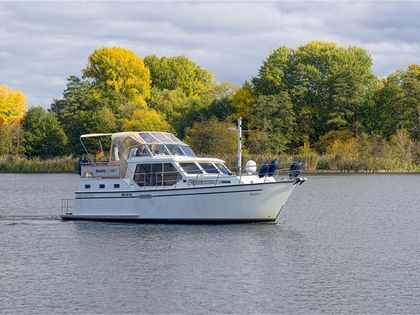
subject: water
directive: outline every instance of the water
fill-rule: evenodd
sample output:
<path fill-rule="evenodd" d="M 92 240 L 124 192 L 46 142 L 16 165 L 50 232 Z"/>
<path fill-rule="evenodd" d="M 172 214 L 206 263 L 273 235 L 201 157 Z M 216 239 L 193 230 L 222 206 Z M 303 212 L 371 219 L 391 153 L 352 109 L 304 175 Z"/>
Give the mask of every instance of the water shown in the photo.
<path fill-rule="evenodd" d="M 213 225 L 151 225 L 84 222 L 61 222 L 58 218 L 61 198 L 71 198 L 78 179 L 73 175 L 30 175 L 0 174 L 0 313 L 254 313 L 420 313 L 420 175 L 386 175 L 310 176 L 310 181 L 297 188 L 283 210 L 277 224 Z"/>

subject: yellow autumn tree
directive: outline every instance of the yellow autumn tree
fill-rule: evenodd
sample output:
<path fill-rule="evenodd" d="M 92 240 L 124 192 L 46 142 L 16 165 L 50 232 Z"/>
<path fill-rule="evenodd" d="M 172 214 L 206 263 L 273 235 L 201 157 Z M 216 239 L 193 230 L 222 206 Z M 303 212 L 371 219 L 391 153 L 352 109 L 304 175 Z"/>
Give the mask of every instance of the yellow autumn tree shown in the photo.
<path fill-rule="evenodd" d="M 0 84 L 0 125 L 5 124 L 11 124 L 20 121 L 23 117 L 26 111 L 27 104 L 26 103 L 26 96 L 21 91 L 17 90 L 11 90 L 8 86 L 4 84 Z"/>
<path fill-rule="evenodd" d="M 143 60 L 130 50 L 118 47 L 108 48 L 104 47 L 94 51 L 88 58 L 88 64 L 86 68 L 83 72 L 84 77 L 92 80 L 96 88 L 100 91 L 107 93 L 111 91 L 126 97 L 135 102 L 141 104 L 145 104 L 145 100 L 150 94 L 151 84 L 150 73 L 149 69 L 145 66 Z"/>
<path fill-rule="evenodd" d="M 170 131 L 170 126 L 161 114 L 156 111 L 152 109 L 136 109 L 133 113 L 130 119 L 125 119 L 123 122 L 123 129 L 126 131 Z"/>

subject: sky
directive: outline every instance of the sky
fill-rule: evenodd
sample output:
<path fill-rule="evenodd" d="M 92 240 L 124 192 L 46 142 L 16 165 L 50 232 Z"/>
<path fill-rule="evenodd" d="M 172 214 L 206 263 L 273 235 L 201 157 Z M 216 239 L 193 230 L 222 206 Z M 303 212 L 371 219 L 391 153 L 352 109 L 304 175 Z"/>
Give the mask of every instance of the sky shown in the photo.
<path fill-rule="evenodd" d="M 277 47 L 286 46 L 294 49 L 313 40 L 333 41 L 342 46 L 357 46 L 365 49 L 373 57 L 373 74 L 383 77 L 399 69 L 406 69 L 409 64 L 420 63 L 420 1 L 335 1 L 177 1 L 94 1 L 17 1 L 9 2 L 0 0 L 0 84 L 7 84 L 10 88 L 22 90 L 27 96 L 29 106 L 40 105 L 48 109 L 54 99 L 61 98 L 69 75 L 79 75 L 86 64 L 88 56 L 97 48 L 119 46 L 133 50 L 140 58 L 152 54 L 160 56 L 185 55 L 203 67 L 214 73 L 218 82 L 228 81 L 240 84 L 256 75 L 263 60 Z"/>

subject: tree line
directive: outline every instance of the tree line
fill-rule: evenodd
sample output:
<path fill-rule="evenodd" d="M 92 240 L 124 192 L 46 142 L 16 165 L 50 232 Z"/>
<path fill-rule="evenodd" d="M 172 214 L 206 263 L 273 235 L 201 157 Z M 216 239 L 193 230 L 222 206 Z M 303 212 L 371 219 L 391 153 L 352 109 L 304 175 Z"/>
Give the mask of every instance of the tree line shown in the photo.
<path fill-rule="evenodd" d="M 330 42 L 313 41 L 297 48 L 279 47 L 266 57 L 255 76 L 239 86 L 229 82 L 217 83 L 212 73 L 184 56 L 169 57 L 147 56 L 142 59 L 130 50 L 118 47 L 97 49 L 88 58 L 87 64 L 79 76 L 69 76 L 62 98 L 54 100 L 47 111 L 41 106 L 26 109 L 25 97 L 22 92 L 9 89 L 6 85 L 0 85 L 0 149 L 2 153 L 45 158 L 68 155 L 76 156 L 84 153 L 79 140 L 80 134 L 151 130 L 172 132 L 191 145 L 198 154 L 232 156 L 236 149 L 236 134 L 231 130 L 237 118 L 242 117 L 247 132 L 244 138 L 245 157 L 277 156 L 287 154 L 306 160 L 309 165 L 316 169 L 367 170 L 388 169 L 409 170 L 418 169 L 420 162 L 420 66 L 414 63 L 404 70 L 398 70 L 383 79 L 372 74 L 372 59 L 364 49 L 354 46 L 342 47 Z"/>

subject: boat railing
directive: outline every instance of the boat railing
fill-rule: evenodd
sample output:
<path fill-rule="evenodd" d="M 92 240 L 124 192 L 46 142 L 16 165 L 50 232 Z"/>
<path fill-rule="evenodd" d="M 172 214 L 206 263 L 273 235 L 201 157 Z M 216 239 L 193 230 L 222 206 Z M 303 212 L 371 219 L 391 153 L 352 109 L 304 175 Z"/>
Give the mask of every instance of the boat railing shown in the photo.
<path fill-rule="evenodd" d="M 218 173 L 203 173 L 193 174 L 182 171 L 170 171 L 148 172 L 132 172 L 127 168 L 127 177 L 133 185 L 136 184 L 145 190 L 156 189 L 176 189 L 180 182 L 184 182 L 188 186 L 214 186 L 226 184 L 245 184 L 249 181 L 243 181 L 245 176 L 252 176 L 259 175 L 259 178 L 266 182 L 269 178 L 273 178 L 277 181 L 286 181 L 293 178 L 290 167 L 284 168 L 279 168 L 274 171 L 268 171 L 262 174 L 258 172 L 247 172 L 246 167 L 241 168 L 241 172 L 233 172 L 228 174 Z"/>

